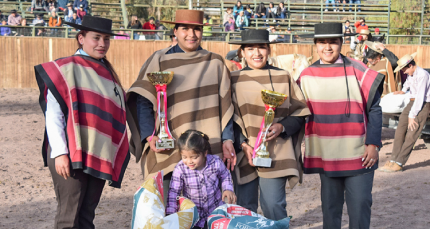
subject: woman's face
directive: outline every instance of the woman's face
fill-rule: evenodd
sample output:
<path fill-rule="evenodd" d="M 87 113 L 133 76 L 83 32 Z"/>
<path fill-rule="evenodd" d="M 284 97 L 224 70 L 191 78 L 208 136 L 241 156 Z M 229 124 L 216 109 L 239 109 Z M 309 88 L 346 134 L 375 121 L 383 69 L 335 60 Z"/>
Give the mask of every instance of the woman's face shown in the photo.
<path fill-rule="evenodd" d="M 237 2 L 237 6 L 240 7 L 241 6 L 241 2 Z"/>
<path fill-rule="evenodd" d="M 81 35 L 80 35 L 78 39 L 80 44 L 82 44 L 83 51 L 92 57 L 96 59 L 101 59 L 105 57 L 108 50 L 110 46 L 110 36 L 111 35 L 92 31 L 89 31 L 85 36 Z"/>
<path fill-rule="evenodd" d="M 260 69 L 266 66 L 266 63 L 270 54 L 270 48 L 268 44 L 255 44 L 253 45 L 247 45 L 242 51 L 242 55 L 245 59 L 249 67 L 253 69 Z"/>
<path fill-rule="evenodd" d="M 51 14 L 53 17 L 56 17 L 56 12 L 52 11 Z"/>
<path fill-rule="evenodd" d="M 280 8 L 284 8 L 284 3 L 282 2 L 280 2 L 279 5 Z"/>
<path fill-rule="evenodd" d="M 273 8 L 273 4 L 271 3 L 269 3 L 269 8 Z"/>
<path fill-rule="evenodd" d="M 26 26 L 26 20 L 22 20 L 21 22 L 21 26 Z"/>

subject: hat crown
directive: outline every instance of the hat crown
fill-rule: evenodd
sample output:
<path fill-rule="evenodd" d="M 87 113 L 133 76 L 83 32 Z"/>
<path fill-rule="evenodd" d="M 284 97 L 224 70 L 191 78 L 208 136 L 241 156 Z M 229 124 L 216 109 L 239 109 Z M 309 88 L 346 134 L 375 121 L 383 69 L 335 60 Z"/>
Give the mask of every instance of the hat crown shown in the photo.
<path fill-rule="evenodd" d="M 322 38 L 343 37 L 343 32 L 342 23 L 318 23 L 320 24 L 315 24 L 315 38 Z"/>
<path fill-rule="evenodd" d="M 187 24 L 199 24 L 203 25 L 204 13 L 203 11 L 197 10 L 193 10 L 179 9 L 181 10 L 176 10 L 175 23 L 178 24 L 182 24 L 180 23 Z"/>
<path fill-rule="evenodd" d="M 393 71 L 396 72 L 397 72 L 408 65 L 416 56 L 417 54 L 417 52 L 416 52 L 412 54 L 411 55 L 407 54 L 401 58 L 397 61 L 398 67 Z"/>
<path fill-rule="evenodd" d="M 250 41 L 261 41 L 264 43 L 268 41 L 269 41 L 269 31 L 265 30 L 261 30 L 249 29 L 250 30 L 245 30 L 241 31 L 241 37 L 243 42 Z"/>
<path fill-rule="evenodd" d="M 81 25 L 95 30 L 102 31 L 106 31 L 110 32 L 112 27 L 112 20 L 104 18 L 96 17 L 88 15 L 85 15 L 83 18 L 82 23 Z"/>

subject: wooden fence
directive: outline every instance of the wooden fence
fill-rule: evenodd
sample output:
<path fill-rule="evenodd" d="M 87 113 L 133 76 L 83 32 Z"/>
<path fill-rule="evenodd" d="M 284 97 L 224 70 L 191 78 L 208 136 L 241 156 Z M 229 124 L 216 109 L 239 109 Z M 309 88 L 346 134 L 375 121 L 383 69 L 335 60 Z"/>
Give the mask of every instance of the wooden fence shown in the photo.
<path fill-rule="evenodd" d="M 1 52 L 0 65 L 0 88 L 37 88 L 33 66 L 46 62 L 71 55 L 75 52 L 77 47 L 76 40 L 63 38 L 13 37 L 0 37 L 0 48 Z M 137 76 L 142 65 L 154 51 L 159 50 L 168 46 L 170 42 L 164 41 L 141 41 L 119 40 L 112 40 L 109 52 L 108 57 L 118 74 L 123 85 L 127 88 L 133 83 Z M 417 61 L 418 65 L 425 68 L 430 68 L 430 63 L 426 61 L 430 56 L 430 46 L 406 45 L 389 45 L 386 47 L 399 57 L 409 53 L 418 52 Z M 317 54 L 313 44 L 274 44 L 272 47 L 272 56 L 296 53 L 308 56 L 313 56 L 313 61 L 317 60 Z M 228 53 L 226 52 L 239 47 L 225 42 L 203 42 L 202 47 L 208 50 L 224 56 Z M 350 50 L 349 45 L 344 45 L 341 53 L 345 53 Z"/>

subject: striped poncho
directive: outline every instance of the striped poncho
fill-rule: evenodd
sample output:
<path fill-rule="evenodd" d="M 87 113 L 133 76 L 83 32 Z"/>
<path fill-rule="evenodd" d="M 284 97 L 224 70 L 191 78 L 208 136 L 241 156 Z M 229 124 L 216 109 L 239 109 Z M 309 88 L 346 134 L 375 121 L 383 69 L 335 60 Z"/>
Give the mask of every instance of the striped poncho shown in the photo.
<path fill-rule="evenodd" d="M 231 97 L 230 74 L 224 63 L 223 58 L 217 54 L 202 50 L 186 53 L 165 54 L 171 48 L 167 48 L 156 52 L 146 61 L 141 70 L 137 79 L 127 93 L 127 118 L 131 132 L 130 147 L 131 151 L 141 163 L 144 180 L 163 169 L 165 175 L 172 171 L 181 158 L 177 150 L 165 150 L 157 154 L 149 149 L 149 144 L 142 145 L 137 116 L 136 103 L 137 93 L 152 102 L 154 111 L 157 107 L 156 89 L 148 80 L 147 73 L 162 71 L 173 71 L 174 75 L 171 83 L 167 85 L 167 120 L 172 135 L 176 140 L 184 132 L 189 129 L 193 129 L 201 131 L 209 136 L 212 153 L 221 157 L 222 151 L 221 133 L 233 115 L 233 108 Z M 156 123 L 157 129 L 160 123 Z M 175 148 L 177 143 L 175 140 Z"/>
<path fill-rule="evenodd" d="M 323 173 L 327 176 L 331 177 L 342 176 L 349 176 L 364 173 L 371 171 L 362 167 L 362 158 L 365 151 L 365 145 L 367 118 L 368 113 L 375 95 L 376 91 L 381 89 L 380 85 L 384 79 L 383 75 L 369 69 L 361 62 L 344 57 L 349 89 L 347 90 L 344 63 L 330 64 L 320 64 L 320 60 L 304 70 L 298 80 L 298 82 L 301 87 L 312 115 L 308 118 L 305 129 L 305 143 L 306 147 L 304 161 L 304 173 Z M 349 91 L 349 103 L 347 96 L 347 91 Z M 377 169 L 375 165 L 372 170 Z"/>
<path fill-rule="evenodd" d="M 373 70 L 384 75 L 385 77 L 382 96 L 396 91 L 400 91 L 402 88 L 401 81 L 402 80 L 395 77 L 392 66 L 389 60 L 385 57 L 384 57 L 375 65 L 370 65 L 372 64 L 368 63 L 368 67 Z"/>
<path fill-rule="evenodd" d="M 232 72 L 233 103 L 235 108 L 234 121 L 241 127 L 243 135 L 249 140 L 249 144 L 254 147 L 260 130 L 260 126 L 265 113 L 265 107 L 261 97 L 261 89 L 271 90 L 288 95 L 284 103 L 279 107 L 275 109 L 275 118 L 273 122 L 274 124 L 288 116 L 308 116 L 310 113 L 300 89 L 287 71 L 275 67 L 269 66 L 270 70 L 266 69 L 252 70 L 246 70 Z M 237 154 L 238 162 L 235 170 L 239 184 L 248 183 L 258 176 L 268 178 L 288 177 L 290 188 L 294 187 L 297 182 L 301 181 L 302 173 L 301 144 L 304 134 L 304 129 L 298 133 L 284 139 L 280 137 L 268 142 L 268 148 L 272 162 L 271 167 L 267 168 L 259 167 L 257 168 L 250 166 L 247 159 L 242 151 Z"/>
<path fill-rule="evenodd" d="M 100 61 L 87 56 L 75 55 L 35 66 L 36 78 L 40 91 L 40 97 L 39 102 L 44 113 L 46 112 L 47 93 L 48 89 L 57 100 L 65 117 L 69 155 L 73 169 L 82 169 L 86 173 L 95 177 L 109 181 L 109 186 L 120 187 L 123 176 L 130 157 L 126 127 L 125 93 L 114 79 L 108 68 Z M 45 138 L 42 152 L 44 157 L 45 167 L 47 164 L 47 156 L 50 149 L 48 139 L 45 130 Z"/>

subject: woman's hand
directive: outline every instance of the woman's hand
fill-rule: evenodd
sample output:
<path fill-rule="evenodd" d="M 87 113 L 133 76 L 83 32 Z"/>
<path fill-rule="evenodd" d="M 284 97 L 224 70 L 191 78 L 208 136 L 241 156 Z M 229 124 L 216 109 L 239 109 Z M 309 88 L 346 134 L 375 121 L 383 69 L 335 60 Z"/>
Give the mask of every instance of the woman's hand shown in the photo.
<path fill-rule="evenodd" d="M 58 174 L 64 178 L 66 181 L 69 176 L 70 178 L 70 167 L 69 156 L 67 155 L 61 155 L 55 158 L 55 168 Z"/>
<path fill-rule="evenodd" d="M 249 145 L 245 142 L 241 145 L 242 147 L 242 151 L 243 151 L 245 155 L 248 160 L 248 162 L 251 166 L 255 167 L 255 165 L 253 163 L 253 157 L 252 159 L 254 148 Z"/>
<path fill-rule="evenodd" d="M 165 150 L 166 149 L 157 149 L 156 147 L 156 143 L 157 141 L 161 142 L 161 140 L 159 140 L 158 136 L 157 136 L 150 136 L 145 139 L 149 142 L 150 149 L 156 153 L 158 153 Z M 152 139 L 150 138 L 152 137 Z M 151 142 L 150 140 L 151 139 Z"/>
<path fill-rule="evenodd" d="M 283 128 L 284 128 L 282 124 L 278 123 L 275 123 L 270 127 L 268 132 L 266 136 L 266 141 L 270 141 L 277 138 L 278 137 L 281 132 L 282 134 Z M 263 129 L 263 131 L 266 131 L 266 129 Z"/>
<path fill-rule="evenodd" d="M 222 200 L 224 201 L 228 201 L 224 203 L 228 204 L 235 204 L 237 199 L 236 195 L 234 194 L 235 193 L 229 190 L 225 190 L 222 195 Z"/>

